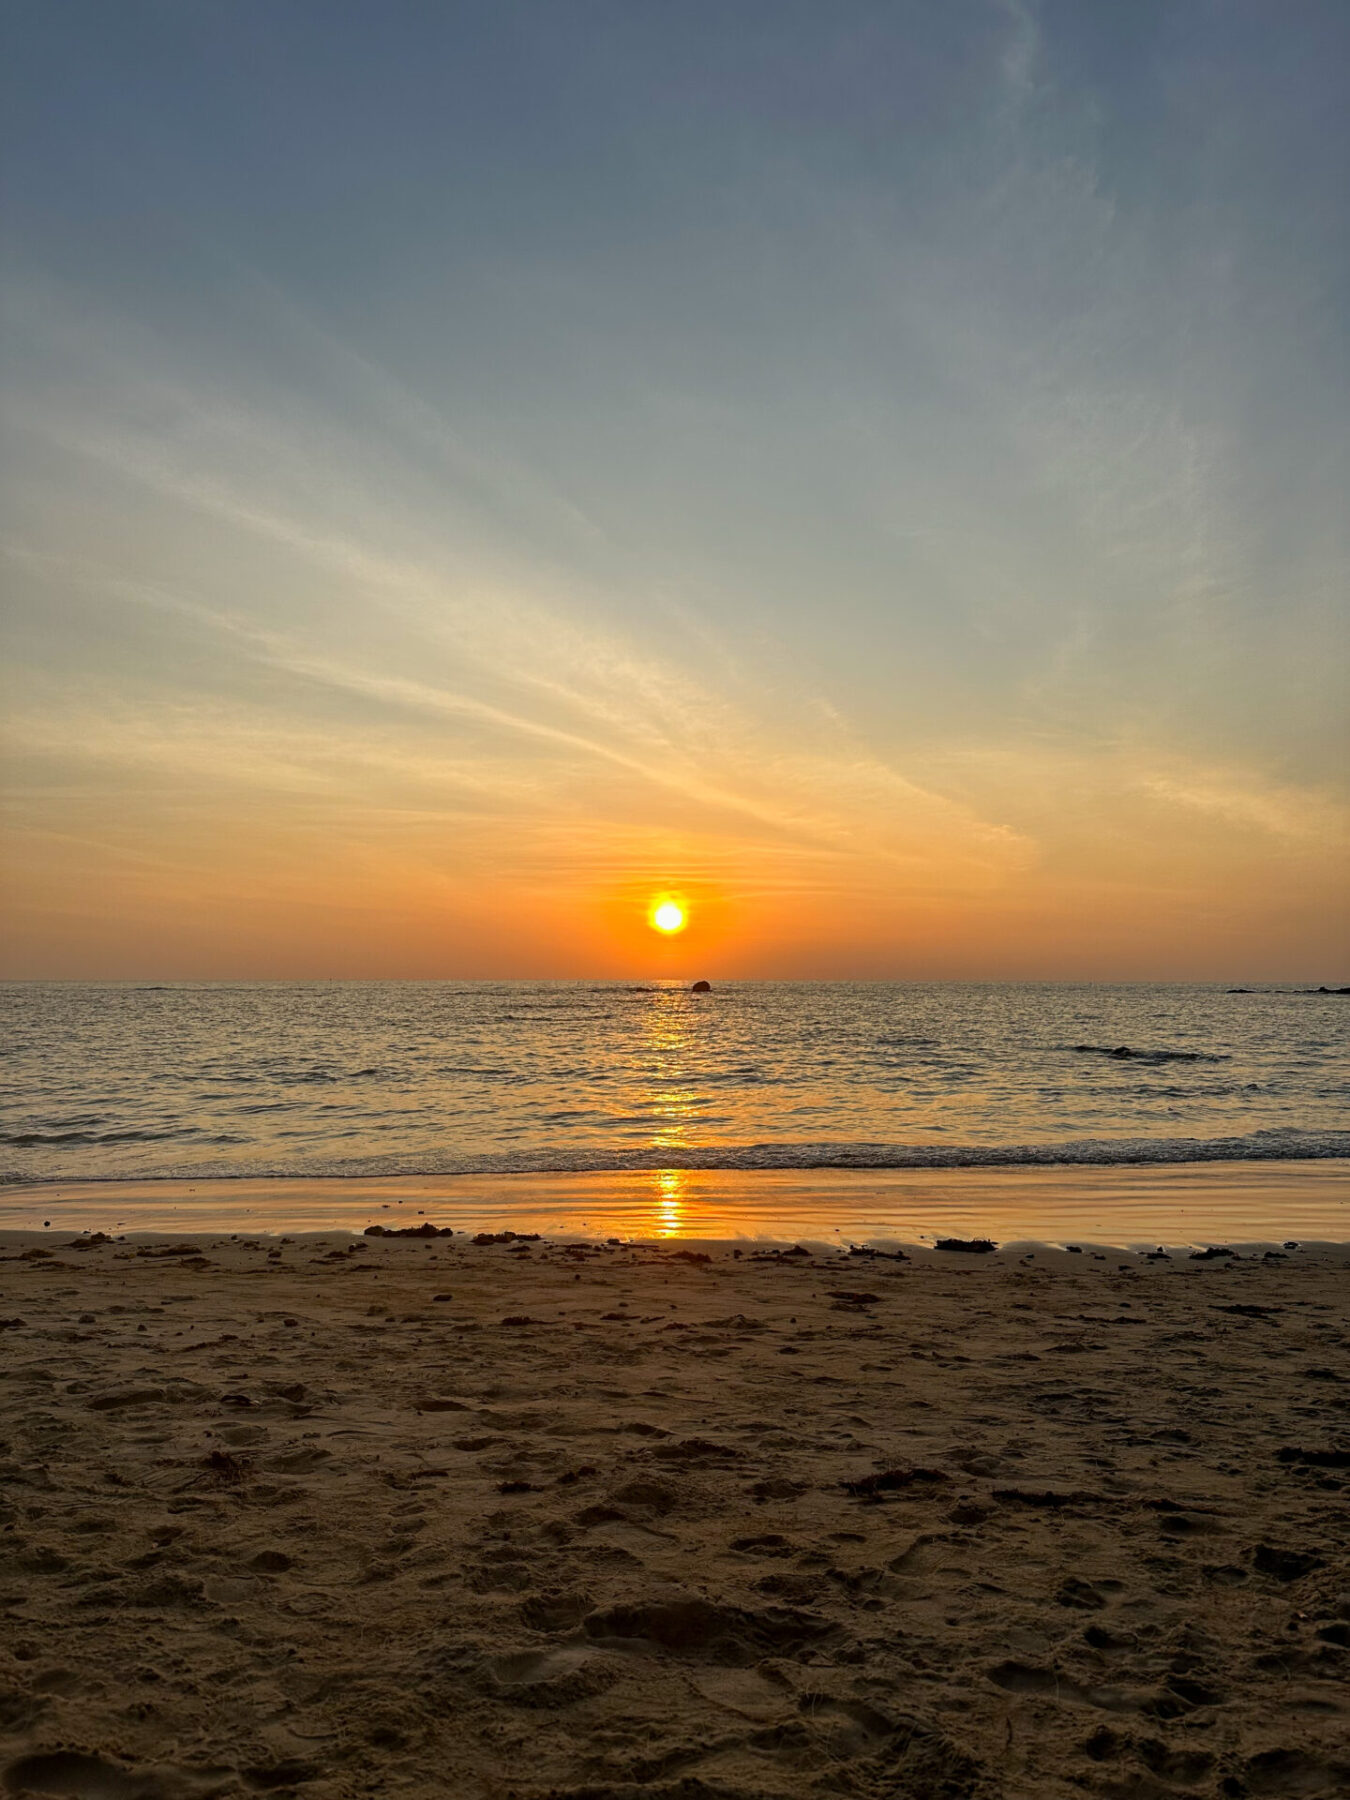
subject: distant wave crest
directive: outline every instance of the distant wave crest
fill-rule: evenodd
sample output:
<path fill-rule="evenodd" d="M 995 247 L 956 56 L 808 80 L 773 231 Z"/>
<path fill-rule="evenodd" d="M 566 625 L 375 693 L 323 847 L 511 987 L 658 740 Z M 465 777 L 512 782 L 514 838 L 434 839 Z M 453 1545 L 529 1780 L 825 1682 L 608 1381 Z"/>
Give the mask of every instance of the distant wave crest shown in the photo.
<path fill-rule="evenodd" d="M 47 1132 L 37 1131 L 23 1131 L 15 1133 L 0 1133 L 0 1143 L 19 1148 L 58 1146 L 97 1146 L 148 1143 L 196 1138 L 214 1145 L 240 1144 L 247 1140 L 234 1134 L 219 1133 L 204 1137 L 199 1131 L 191 1129 L 173 1129 L 165 1131 L 134 1130 L 98 1132 L 79 1130 Z"/>
<path fill-rule="evenodd" d="M 1074 1054 L 1095 1055 L 1121 1061 L 1135 1061 L 1147 1064 L 1182 1063 L 1218 1063 L 1230 1060 L 1229 1056 L 1223 1054 L 1161 1049 L 1157 1050 L 1135 1049 L 1127 1045 L 1114 1047 L 1084 1044 L 1068 1046 Z"/>

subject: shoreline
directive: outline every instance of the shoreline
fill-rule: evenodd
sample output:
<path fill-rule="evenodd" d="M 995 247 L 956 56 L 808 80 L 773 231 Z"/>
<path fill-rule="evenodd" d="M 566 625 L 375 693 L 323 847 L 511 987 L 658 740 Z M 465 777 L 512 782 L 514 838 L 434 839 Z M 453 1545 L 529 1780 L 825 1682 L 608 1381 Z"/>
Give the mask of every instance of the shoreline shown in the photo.
<path fill-rule="evenodd" d="M 1001 1242 L 1088 1242 L 1122 1248 L 1226 1241 L 1277 1244 L 1288 1238 L 1350 1244 L 1350 1159 L 1305 1161 L 883 1170 L 660 1170 L 611 1173 L 425 1176 L 154 1179 L 0 1185 L 0 1232 L 52 1229 L 81 1231 L 262 1232 L 362 1231 L 369 1224 L 412 1224 L 424 1218 L 459 1232 L 485 1229 L 661 1240 L 746 1240 L 925 1244 L 938 1236 L 989 1236 Z"/>

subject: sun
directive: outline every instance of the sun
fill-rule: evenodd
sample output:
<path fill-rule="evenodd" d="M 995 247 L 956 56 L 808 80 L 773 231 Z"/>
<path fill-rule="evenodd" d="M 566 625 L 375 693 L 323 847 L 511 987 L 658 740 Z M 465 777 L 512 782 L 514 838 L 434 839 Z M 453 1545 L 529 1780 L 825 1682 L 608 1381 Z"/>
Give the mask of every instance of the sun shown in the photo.
<path fill-rule="evenodd" d="M 673 935 L 685 929 L 688 922 L 687 908 L 678 901 L 669 897 L 663 897 L 655 902 L 649 911 L 649 922 L 652 928 L 665 935 Z"/>

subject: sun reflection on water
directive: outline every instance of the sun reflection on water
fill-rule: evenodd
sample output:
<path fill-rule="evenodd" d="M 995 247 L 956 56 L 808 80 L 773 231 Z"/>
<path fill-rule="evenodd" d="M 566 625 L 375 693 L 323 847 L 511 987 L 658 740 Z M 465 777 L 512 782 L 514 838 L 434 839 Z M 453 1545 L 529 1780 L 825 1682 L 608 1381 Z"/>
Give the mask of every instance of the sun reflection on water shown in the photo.
<path fill-rule="evenodd" d="M 646 1025 L 647 1058 L 644 1109 L 653 1119 L 651 1146 L 654 1150 L 675 1151 L 690 1147 L 688 1127 L 699 1112 L 699 1095 L 690 1082 L 686 1061 L 691 1037 L 681 997 L 670 993 L 649 1010 Z"/>

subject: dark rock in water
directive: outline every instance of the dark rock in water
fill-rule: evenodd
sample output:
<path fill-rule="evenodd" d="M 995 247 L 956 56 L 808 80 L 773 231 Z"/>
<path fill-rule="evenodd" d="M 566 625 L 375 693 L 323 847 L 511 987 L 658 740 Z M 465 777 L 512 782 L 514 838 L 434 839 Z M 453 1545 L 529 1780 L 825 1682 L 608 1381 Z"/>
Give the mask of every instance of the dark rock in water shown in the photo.
<path fill-rule="evenodd" d="M 470 1241 L 473 1246 L 482 1246 L 539 1241 L 540 1233 L 525 1234 L 506 1230 L 498 1233 L 481 1232 L 475 1235 Z"/>
<path fill-rule="evenodd" d="M 1320 994 L 1325 994 L 1343 996 L 1350 995 L 1350 987 L 1342 987 L 1332 988 L 1320 985 L 1316 992 Z"/>
<path fill-rule="evenodd" d="M 1228 1247 L 1217 1247 L 1212 1246 L 1190 1253 L 1190 1260 L 1199 1260 L 1206 1261 L 1224 1258 L 1235 1258 L 1237 1253 Z"/>
<path fill-rule="evenodd" d="M 692 984 L 691 992 L 698 993 L 706 993 L 711 991 L 711 985 L 709 981 L 705 980 L 699 980 Z"/>
<path fill-rule="evenodd" d="M 430 1238 L 454 1235 L 452 1227 L 439 1228 L 428 1222 L 416 1227 L 395 1228 L 375 1225 L 365 1228 L 363 1235 L 368 1236 L 398 1238 Z"/>
<path fill-rule="evenodd" d="M 940 1251 L 984 1254 L 994 1252 L 997 1247 L 993 1241 L 986 1239 L 963 1240 L 955 1238 L 943 1238 L 936 1241 L 935 1248 Z"/>

